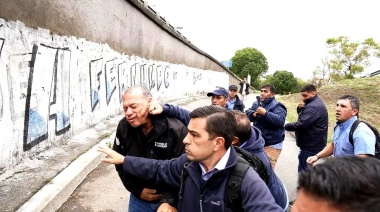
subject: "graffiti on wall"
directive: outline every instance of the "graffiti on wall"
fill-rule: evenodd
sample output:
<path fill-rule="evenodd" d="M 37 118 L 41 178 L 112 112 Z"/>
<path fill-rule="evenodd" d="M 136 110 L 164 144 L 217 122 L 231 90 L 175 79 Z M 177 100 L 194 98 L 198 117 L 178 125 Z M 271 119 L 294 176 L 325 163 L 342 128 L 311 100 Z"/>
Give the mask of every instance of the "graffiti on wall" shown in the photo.
<path fill-rule="evenodd" d="M 67 48 L 59 48 L 41 44 L 33 44 L 32 53 L 19 54 L 10 56 L 10 64 L 8 72 L 8 78 L 11 79 L 9 86 L 10 93 L 11 115 L 13 120 L 17 125 L 23 117 L 23 145 L 24 151 L 31 149 L 35 145 L 48 138 L 49 128 L 49 121 L 53 121 L 55 135 L 61 135 L 70 129 L 69 106 L 70 84 L 70 69 L 71 51 Z M 24 104 L 17 104 L 21 102 Z"/>
<path fill-rule="evenodd" d="M 4 38 L 0 38 L 0 57 L 1 59 L 1 55 L 4 44 L 5 40 Z"/>
<path fill-rule="evenodd" d="M 169 66 L 157 65 L 154 69 L 154 65 L 151 65 L 148 70 L 148 87 L 151 91 L 155 86 L 158 92 L 159 91 L 160 91 L 162 84 L 163 81 L 164 83 L 165 88 L 168 88 L 170 84 L 170 68 Z"/>
<path fill-rule="evenodd" d="M 203 80 L 202 79 L 202 73 L 195 73 L 194 71 L 193 76 L 193 84 L 195 85 L 197 81 Z"/>
<path fill-rule="evenodd" d="M 112 96 L 116 89 L 116 77 L 117 71 L 116 69 L 120 66 L 116 66 L 115 61 L 115 59 L 114 59 L 107 61 L 105 64 L 105 77 L 106 93 L 106 97 L 107 105 L 108 105 L 110 101 Z"/>
<path fill-rule="evenodd" d="M 126 89 L 127 89 L 129 84 L 130 84 L 130 81 L 128 77 L 128 70 L 127 63 L 128 62 L 124 61 L 120 63 L 119 63 L 117 67 L 118 69 L 117 74 L 118 78 L 119 96 L 119 101 L 121 104 L 122 100 L 123 94 Z"/>
<path fill-rule="evenodd" d="M 95 109 L 99 109 L 99 94 L 101 87 L 102 65 L 103 67 L 103 58 L 97 58 L 99 59 L 91 60 L 89 64 L 90 83 L 91 99 L 91 108 L 93 112 Z"/>
<path fill-rule="evenodd" d="M 3 95 L 1 85 L 0 83 L 0 122 L 3 116 Z M 0 38 L 0 60 L 1 58 L 2 50 L 3 48 L 5 39 L 4 38 Z M 4 25 L 0 25 L 1 28 Z"/>

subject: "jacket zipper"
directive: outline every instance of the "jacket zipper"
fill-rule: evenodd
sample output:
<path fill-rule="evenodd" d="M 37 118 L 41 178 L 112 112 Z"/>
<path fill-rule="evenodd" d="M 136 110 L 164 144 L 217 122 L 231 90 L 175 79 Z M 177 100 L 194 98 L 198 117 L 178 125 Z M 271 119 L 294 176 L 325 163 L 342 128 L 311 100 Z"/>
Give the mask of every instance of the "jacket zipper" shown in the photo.
<path fill-rule="evenodd" d="M 202 201 L 202 194 L 200 197 L 200 212 L 203 212 Z"/>

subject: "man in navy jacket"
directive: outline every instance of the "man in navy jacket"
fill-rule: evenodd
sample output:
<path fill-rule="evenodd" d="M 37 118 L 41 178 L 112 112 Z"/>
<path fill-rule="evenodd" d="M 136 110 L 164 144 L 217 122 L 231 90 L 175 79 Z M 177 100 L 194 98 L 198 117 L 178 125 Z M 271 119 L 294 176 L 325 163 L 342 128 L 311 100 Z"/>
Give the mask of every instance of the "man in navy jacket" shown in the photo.
<path fill-rule="evenodd" d="M 236 121 L 234 116 L 231 112 L 217 106 L 204 106 L 196 109 L 190 113 L 190 121 L 188 127 L 188 133 L 184 141 L 186 154 L 176 159 L 162 161 L 128 156 L 125 157 L 106 147 L 100 148 L 100 151 L 105 153 L 110 157 L 102 159 L 103 162 L 118 164 L 123 164 L 124 170 L 129 173 L 147 180 L 153 180 L 157 183 L 161 183 L 179 189 L 181 184 L 180 182 L 183 169 L 187 169 L 188 176 L 183 179 L 182 189 L 178 207 L 178 211 L 226 211 L 227 203 L 225 192 L 228 177 L 232 169 L 237 164 L 237 154 L 231 146 L 234 137 L 236 126 Z M 242 211 L 284 211 L 275 202 L 270 192 L 265 184 L 254 170 L 250 167 L 247 171 L 242 181 L 240 194 Z"/>
<path fill-rule="evenodd" d="M 282 148 L 283 141 L 285 137 L 285 130 L 284 126 L 287 113 L 286 107 L 275 99 L 275 95 L 276 91 L 274 86 L 270 84 L 266 84 L 261 87 L 261 94 L 257 102 L 254 102 L 251 108 L 246 111 L 247 116 L 253 124 L 256 127 L 260 130 L 265 141 L 265 146 L 264 150 L 269 157 L 271 162 L 272 168 L 274 169 L 278 158 L 281 152 Z"/>
<path fill-rule="evenodd" d="M 229 88 L 228 94 L 228 98 L 227 102 L 226 107 L 228 110 L 238 110 L 242 112 L 244 112 L 245 105 L 243 103 L 240 99 L 238 95 L 237 94 L 237 86 L 235 85 L 230 85 Z"/>
<path fill-rule="evenodd" d="M 238 111 L 233 111 L 237 122 L 236 133 L 235 132 L 236 140 L 233 141 L 233 145 L 238 146 L 243 149 L 253 154 L 259 158 L 263 162 L 267 168 L 268 177 L 269 177 L 267 185 L 269 189 L 277 204 L 285 210 L 287 209 L 288 201 L 288 197 L 286 189 L 282 182 L 276 174 L 272 168 L 271 163 L 269 159 L 264 150 L 264 146 L 265 142 L 259 129 L 255 127 L 250 125 L 250 121 L 245 114 Z"/>
<path fill-rule="evenodd" d="M 298 116 L 298 120 L 293 123 L 287 123 L 284 128 L 288 131 L 295 131 L 296 139 L 297 146 L 300 148 L 300 152 L 298 156 L 299 162 L 298 168 L 298 172 L 306 170 L 308 166 L 306 161 L 308 157 L 313 156 L 320 152 L 326 146 L 328 129 L 328 112 L 326 107 L 323 101 L 318 97 L 315 86 L 311 84 L 306 84 L 301 90 L 301 95 L 303 98 L 304 106 L 300 104 L 297 108 Z"/>

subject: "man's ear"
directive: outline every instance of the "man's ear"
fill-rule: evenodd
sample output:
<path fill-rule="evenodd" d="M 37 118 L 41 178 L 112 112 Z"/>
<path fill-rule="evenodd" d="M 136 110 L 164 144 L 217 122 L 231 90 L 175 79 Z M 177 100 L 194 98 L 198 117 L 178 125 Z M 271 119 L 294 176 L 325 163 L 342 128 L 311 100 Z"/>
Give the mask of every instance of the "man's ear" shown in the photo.
<path fill-rule="evenodd" d="M 235 135 L 234 138 L 232 142 L 232 145 L 237 146 L 239 146 L 239 140 Z"/>
<path fill-rule="evenodd" d="M 359 111 L 358 109 L 353 109 L 353 116 L 357 116 Z"/>
<path fill-rule="evenodd" d="M 224 148 L 225 139 L 222 137 L 216 137 L 214 143 L 215 141 L 214 151 L 217 151 L 223 148 Z"/>

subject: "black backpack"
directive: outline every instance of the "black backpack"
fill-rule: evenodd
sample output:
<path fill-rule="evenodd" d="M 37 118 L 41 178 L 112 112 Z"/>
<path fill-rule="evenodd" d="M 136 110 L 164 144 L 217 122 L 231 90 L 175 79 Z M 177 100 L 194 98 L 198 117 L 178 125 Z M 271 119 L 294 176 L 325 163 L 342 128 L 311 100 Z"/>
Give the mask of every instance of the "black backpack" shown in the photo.
<path fill-rule="evenodd" d="M 375 149 L 375 157 L 379 159 L 380 159 L 380 135 L 378 130 L 374 127 L 368 123 L 364 121 L 358 120 L 356 120 L 352 125 L 352 126 L 349 133 L 349 142 L 353 145 L 354 145 L 353 140 L 353 134 L 354 132 L 358 126 L 360 122 L 365 123 L 373 132 L 376 138 Z"/>
<path fill-rule="evenodd" d="M 250 166 L 252 167 L 266 184 L 268 184 L 269 178 L 266 165 L 256 156 L 254 154 L 247 151 L 239 147 L 233 146 L 238 155 L 238 162 L 233 168 L 228 178 L 226 191 L 225 194 L 227 202 L 226 203 L 226 211 L 243 211 L 242 207 L 241 190 L 241 185 L 245 175 Z M 182 171 L 180 182 L 179 198 L 182 199 L 183 186 L 184 178 L 188 175 L 187 171 L 186 164 Z"/>

